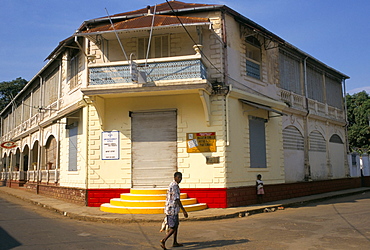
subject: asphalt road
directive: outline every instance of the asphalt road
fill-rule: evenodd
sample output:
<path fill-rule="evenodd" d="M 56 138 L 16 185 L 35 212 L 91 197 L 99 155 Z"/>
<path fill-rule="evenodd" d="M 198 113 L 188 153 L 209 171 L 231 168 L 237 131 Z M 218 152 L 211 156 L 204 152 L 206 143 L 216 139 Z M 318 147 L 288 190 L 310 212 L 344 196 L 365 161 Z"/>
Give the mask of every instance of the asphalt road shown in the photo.
<path fill-rule="evenodd" d="M 370 191 L 362 194 L 332 199 L 323 202 L 313 203 L 297 208 L 293 208 L 239 218 L 211 221 L 191 221 L 181 223 L 179 234 L 179 242 L 184 243 L 184 247 L 177 249 L 295 249 L 370 249 Z M 76 221 L 2 193 L 0 193 L 0 250 L 12 249 L 160 249 L 159 240 L 165 235 L 159 232 L 160 225 L 156 223 L 104 224 L 105 223 Z M 168 240 L 167 247 L 171 250 L 172 239 Z"/>

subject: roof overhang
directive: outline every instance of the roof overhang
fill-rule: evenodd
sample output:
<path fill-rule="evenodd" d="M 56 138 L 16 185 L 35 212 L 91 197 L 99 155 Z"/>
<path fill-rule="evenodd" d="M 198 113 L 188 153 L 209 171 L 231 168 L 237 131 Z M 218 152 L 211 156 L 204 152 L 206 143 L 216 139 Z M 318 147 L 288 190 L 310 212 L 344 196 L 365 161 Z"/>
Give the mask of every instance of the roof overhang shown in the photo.
<path fill-rule="evenodd" d="M 104 37 L 111 35 L 109 34 L 120 33 L 126 33 L 143 31 L 147 31 L 151 30 L 151 27 L 143 27 L 141 28 L 119 29 L 120 30 L 107 30 L 94 32 L 84 33 L 76 33 L 75 36 L 90 37 L 96 36 L 97 35 L 101 35 Z M 171 28 L 182 28 L 182 26 L 185 26 L 191 28 L 191 27 L 208 26 L 210 27 L 213 24 L 210 22 L 206 22 L 202 23 L 182 24 L 165 25 L 153 27 L 153 30 L 159 30 Z"/>
<path fill-rule="evenodd" d="M 287 114 L 270 107 L 265 105 L 253 102 L 243 99 L 239 99 L 239 101 L 243 103 L 258 109 L 267 110 L 265 111 L 272 112 L 278 114 L 278 116 L 282 116 L 287 115 Z M 269 118 L 276 117 L 274 116 L 270 116 L 269 114 Z"/>
<path fill-rule="evenodd" d="M 208 26 L 211 28 L 212 23 L 210 22 L 208 18 L 194 17 L 183 17 L 164 15 L 148 15 L 144 16 L 131 19 L 103 25 L 75 33 L 79 36 L 91 36 L 108 34 L 113 33 L 125 33 L 151 30 L 166 29 L 171 28 L 171 29 L 185 26 L 190 27 Z"/>

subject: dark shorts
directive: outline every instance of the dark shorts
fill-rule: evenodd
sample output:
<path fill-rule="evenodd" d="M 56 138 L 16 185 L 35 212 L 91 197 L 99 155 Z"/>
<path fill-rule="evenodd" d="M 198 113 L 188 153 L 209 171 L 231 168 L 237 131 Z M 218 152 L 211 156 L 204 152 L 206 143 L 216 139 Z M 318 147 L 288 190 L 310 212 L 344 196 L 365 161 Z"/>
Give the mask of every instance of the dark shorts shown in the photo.
<path fill-rule="evenodd" d="M 171 228 L 177 228 L 179 224 L 179 218 L 178 214 L 176 215 L 167 215 L 167 223 L 170 229 Z"/>

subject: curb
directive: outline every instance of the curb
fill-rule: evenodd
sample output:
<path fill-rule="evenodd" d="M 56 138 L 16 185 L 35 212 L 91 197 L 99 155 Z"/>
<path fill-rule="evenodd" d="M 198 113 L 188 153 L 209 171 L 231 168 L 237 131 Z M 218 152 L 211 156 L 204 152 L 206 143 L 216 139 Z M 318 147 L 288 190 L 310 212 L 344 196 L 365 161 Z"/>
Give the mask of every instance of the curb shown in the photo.
<path fill-rule="evenodd" d="M 355 190 L 345 190 L 321 194 L 317 195 L 294 198 L 294 199 L 299 201 L 278 201 L 272 205 L 268 203 L 254 208 L 252 207 L 245 207 L 233 208 L 233 211 L 227 211 L 227 208 L 216 212 L 220 214 L 212 215 L 200 215 L 188 218 L 181 218 L 181 221 L 204 221 L 217 220 L 241 217 L 247 217 L 256 214 L 268 212 L 273 212 L 278 210 L 282 210 L 286 208 L 300 207 L 312 203 L 334 198 L 343 197 L 370 191 L 370 188 L 365 187 L 363 188 L 359 188 Z M 119 224 L 145 222 L 162 222 L 164 215 L 141 215 L 131 214 L 131 218 L 128 218 L 129 214 L 122 215 L 126 217 L 118 218 L 113 215 L 122 216 L 120 215 L 107 213 L 106 215 L 112 217 L 108 217 L 97 215 L 82 215 L 83 211 L 80 213 L 72 212 L 67 209 L 60 209 L 55 206 L 46 204 L 42 202 L 12 192 L 8 192 L 0 188 L 0 192 L 4 193 L 8 195 L 60 214 L 61 215 L 68 218 L 83 221 Z M 82 210 L 85 207 L 81 207 Z M 41 198 L 45 196 L 40 196 Z M 18 190 L 24 192 L 24 191 Z"/>

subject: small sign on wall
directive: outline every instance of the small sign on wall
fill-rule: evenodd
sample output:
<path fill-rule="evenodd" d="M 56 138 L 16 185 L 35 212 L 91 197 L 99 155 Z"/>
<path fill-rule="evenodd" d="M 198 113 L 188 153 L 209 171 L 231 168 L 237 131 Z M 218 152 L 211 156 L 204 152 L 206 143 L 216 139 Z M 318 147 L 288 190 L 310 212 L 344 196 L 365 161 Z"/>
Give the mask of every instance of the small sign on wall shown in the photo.
<path fill-rule="evenodd" d="M 190 153 L 211 152 L 216 152 L 216 133 L 214 132 L 203 132 L 199 133 L 188 133 L 186 134 L 187 140 L 187 152 Z"/>
<path fill-rule="evenodd" d="M 119 158 L 119 131 L 104 131 L 106 132 L 102 132 L 102 150 L 101 154 L 102 156 L 102 160 L 118 160 Z"/>

